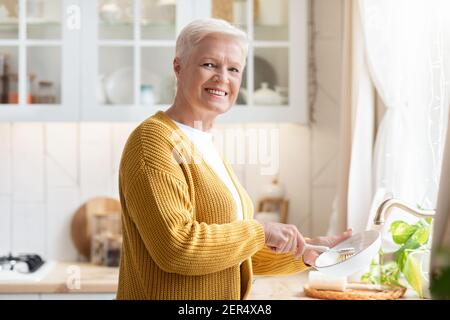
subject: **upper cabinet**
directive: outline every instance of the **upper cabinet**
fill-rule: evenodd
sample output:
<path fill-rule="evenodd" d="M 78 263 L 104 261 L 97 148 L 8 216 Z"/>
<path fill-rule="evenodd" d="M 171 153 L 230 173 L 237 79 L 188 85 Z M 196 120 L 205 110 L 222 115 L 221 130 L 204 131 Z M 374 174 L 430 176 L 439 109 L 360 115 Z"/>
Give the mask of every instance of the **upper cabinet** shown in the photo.
<path fill-rule="evenodd" d="M 237 103 L 228 113 L 222 116 L 226 121 L 263 122 L 276 121 L 306 123 L 308 118 L 307 91 L 307 10 L 306 1 L 302 0 L 237 0 L 229 1 L 211 0 L 212 6 L 211 16 L 224 19 L 245 31 L 250 39 L 249 55 Z"/>
<path fill-rule="evenodd" d="M 71 120 L 79 118 L 79 81 L 80 77 L 79 60 L 80 41 L 79 25 L 71 25 L 65 21 L 72 21 L 70 8 L 79 8 L 79 1 L 73 0 L 0 0 L 0 121 L 20 121 Z M 79 11 L 74 14 L 79 16 Z"/>
<path fill-rule="evenodd" d="M 269 122 L 278 121 L 306 123 L 308 118 L 307 95 L 307 13 L 306 0 L 72 0 L 0 0 L 0 72 L 2 81 L 1 91 L 0 120 L 5 121 L 33 120 L 37 121 L 58 120 L 109 121 L 141 121 L 158 110 L 165 110 L 172 103 L 176 88 L 176 79 L 172 69 L 176 35 L 187 23 L 197 18 L 214 17 L 224 19 L 247 32 L 250 42 L 249 53 L 240 92 L 235 106 L 228 112 L 218 118 L 218 122 Z"/>
<path fill-rule="evenodd" d="M 170 104 L 175 94 L 175 79 L 172 69 L 172 61 L 175 45 L 177 17 L 183 14 L 179 9 L 179 1 L 145 0 L 123 0 L 119 1 L 103 0 L 94 1 L 89 0 L 84 2 L 83 12 L 83 37 L 82 60 L 84 64 L 82 74 L 82 118 L 90 120 L 109 120 L 113 121 L 142 120 L 148 117 L 156 111 L 166 109 Z"/>

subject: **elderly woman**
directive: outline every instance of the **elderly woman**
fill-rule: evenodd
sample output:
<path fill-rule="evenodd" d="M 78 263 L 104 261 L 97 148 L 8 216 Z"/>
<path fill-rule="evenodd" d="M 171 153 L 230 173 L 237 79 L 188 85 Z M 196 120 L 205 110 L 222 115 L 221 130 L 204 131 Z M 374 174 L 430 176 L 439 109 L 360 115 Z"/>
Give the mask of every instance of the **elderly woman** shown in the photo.
<path fill-rule="evenodd" d="M 212 142 L 212 136 L 209 132 L 217 116 L 228 111 L 234 104 L 238 95 L 247 54 L 247 39 L 245 33 L 222 20 L 207 19 L 194 21 L 185 27 L 177 38 L 173 69 L 177 78 L 177 90 L 174 102 L 166 112 L 159 112 L 141 123 L 131 134 L 124 149 L 120 166 L 119 183 L 124 239 L 121 259 L 117 299 L 245 299 L 249 293 L 253 274 L 287 274 L 303 271 L 313 264 L 319 253 L 305 249 L 305 240 L 294 225 L 275 223 L 260 223 L 253 219 L 253 209 L 251 199 L 238 181 L 230 165 L 220 157 Z M 340 236 L 312 239 L 313 243 L 332 246 L 351 235 L 350 230 Z"/>

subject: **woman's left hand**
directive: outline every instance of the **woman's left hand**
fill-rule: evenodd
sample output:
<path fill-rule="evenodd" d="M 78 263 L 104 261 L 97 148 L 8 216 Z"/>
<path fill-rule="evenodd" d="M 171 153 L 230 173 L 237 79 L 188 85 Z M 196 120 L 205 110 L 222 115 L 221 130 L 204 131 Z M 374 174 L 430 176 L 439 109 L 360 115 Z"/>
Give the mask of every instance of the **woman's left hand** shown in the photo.
<path fill-rule="evenodd" d="M 306 241 L 306 243 L 316 245 L 326 246 L 330 248 L 334 247 L 334 246 L 350 237 L 352 234 L 352 229 L 349 229 L 339 235 L 333 236 L 322 236 L 312 239 Z M 314 266 L 316 260 L 321 253 L 317 251 L 308 249 L 304 251 L 303 256 L 303 262 L 309 265 Z"/>

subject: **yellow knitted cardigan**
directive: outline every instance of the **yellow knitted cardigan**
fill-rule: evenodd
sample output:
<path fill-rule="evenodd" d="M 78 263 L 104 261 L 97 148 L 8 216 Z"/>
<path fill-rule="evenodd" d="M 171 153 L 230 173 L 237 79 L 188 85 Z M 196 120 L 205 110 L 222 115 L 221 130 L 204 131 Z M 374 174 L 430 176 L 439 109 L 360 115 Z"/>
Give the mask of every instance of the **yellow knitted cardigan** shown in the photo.
<path fill-rule="evenodd" d="M 227 187 L 201 157 L 192 142 L 165 113 L 160 111 L 140 124 L 130 135 L 123 151 L 119 175 L 119 188 L 122 211 L 123 239 L 117 299 L 245 299 L 251 287 L 252 274 L 274 275 L 295 273 L 307 268 L 301 260 L 295 261 L 292 254 L 276 254 L 264 246 L 265 240 L 263 228 L 253 217 L 253 206 L 250 198 L 238 181 L 230 165 L 225 161 L 225 165 L 239 193 L 243 208 L 244 220 L 236 220 L 236 203 Z"/>

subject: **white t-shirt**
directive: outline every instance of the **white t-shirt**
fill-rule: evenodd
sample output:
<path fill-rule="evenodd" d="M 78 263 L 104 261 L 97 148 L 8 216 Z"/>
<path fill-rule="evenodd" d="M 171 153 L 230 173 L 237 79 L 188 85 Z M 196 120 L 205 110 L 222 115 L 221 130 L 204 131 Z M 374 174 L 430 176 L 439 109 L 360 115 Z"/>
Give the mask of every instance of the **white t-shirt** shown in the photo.
<path fill-rule="evenodd" d="M 237 209 L 237 220 L 243 220 L 242 206 L 239 194 L 213 142 L 212 134 L 198 129 L 193 128 L 184 124 L 174 121 L 178 126 L 191 140 L 202 155 L 206 163 L 209 165 L 225 184 L 231 193 L 235 201 Z"/>

